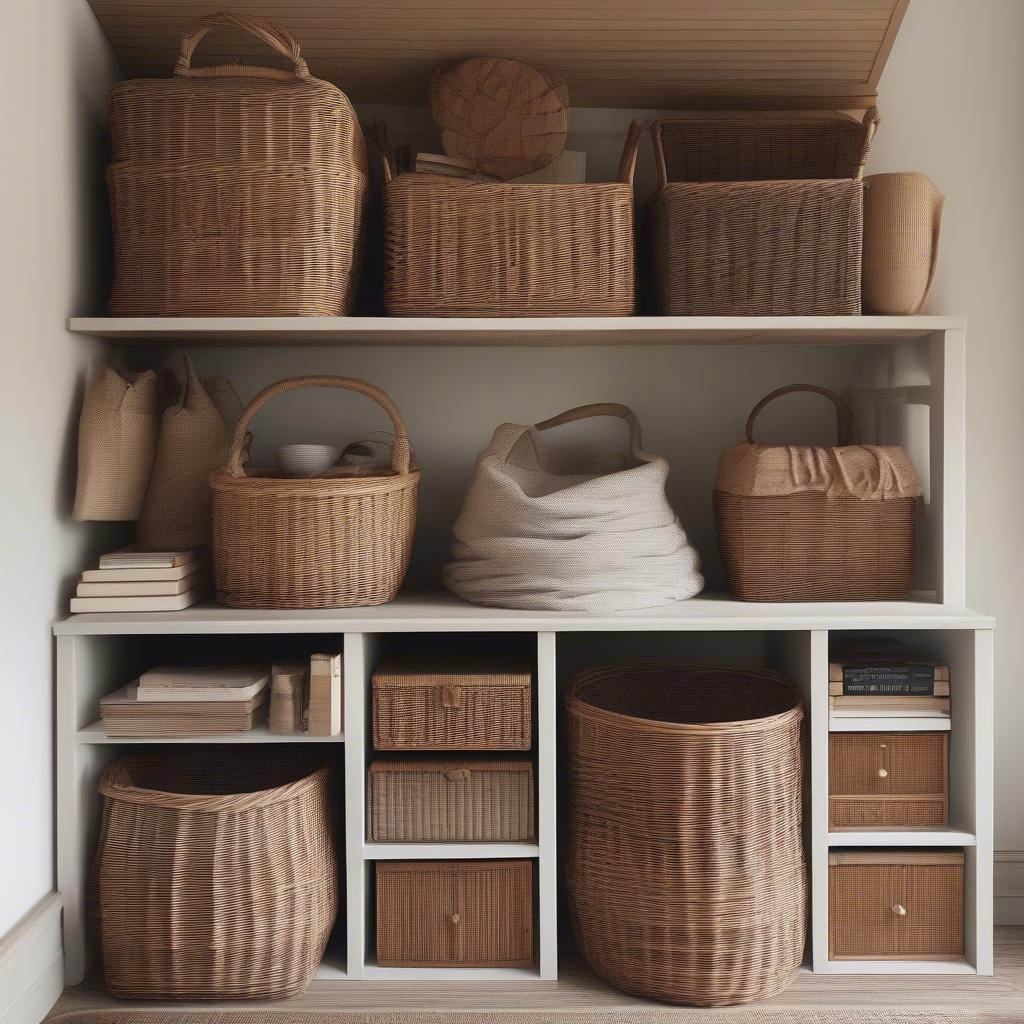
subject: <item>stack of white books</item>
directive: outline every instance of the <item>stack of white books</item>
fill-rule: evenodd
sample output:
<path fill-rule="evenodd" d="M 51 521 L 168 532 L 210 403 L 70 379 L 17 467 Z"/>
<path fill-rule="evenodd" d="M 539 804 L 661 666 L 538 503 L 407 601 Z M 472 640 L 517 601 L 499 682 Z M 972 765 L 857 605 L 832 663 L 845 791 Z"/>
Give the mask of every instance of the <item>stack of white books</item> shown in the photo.
<path fill-rule="evenodd" d="M 143 673 L 138 681 L 103 698 L 100 703 L 101 716 L 108 736 L 120 737 L 134 736 L 171 737 L 215 735 L 248 731 L 266 720 L 269 691 L 270 671 L 266 665 L 244 665 L 240 666 L 158 667 Z"/>
<path fill-rule="evenodd" d="M 210 562 L 206 547 L 181 551 L 145 552 L 127 548 L 100 557 L 99 568 L 83 571 L 75 595 L 70 602 L 71 613 L 98 612 L 169 611 L 182 610 L 209 596 L 212 589 Z"/>

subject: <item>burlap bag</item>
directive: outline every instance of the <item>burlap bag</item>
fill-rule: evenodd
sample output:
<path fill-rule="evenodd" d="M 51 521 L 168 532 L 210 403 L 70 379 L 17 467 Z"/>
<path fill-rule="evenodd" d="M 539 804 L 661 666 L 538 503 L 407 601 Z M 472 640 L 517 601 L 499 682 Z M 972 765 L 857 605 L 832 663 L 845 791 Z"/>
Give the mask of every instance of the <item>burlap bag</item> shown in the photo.
<path fill-rule="evenodd" d="M 97 368 L 87 386 L 79 423 L 77 479 L 73 518 L 80 521 L 131 521 L 138 517 L 153 464 L 160 422 L 161 401 L 157 374 L 152 369 L 139 374 L 123 373 L 109 366 Z"/>
<path fill-rule="evenodd" d="M 136 529 L 136 546 L 143 550 L 179 550 L 210 544 L 212 494 L 208 481 L 209 473 L 226 462 L 232 432 L 241 412 L 241 404 L 230 383 L 221 377 L 200 381 L 190 357 L 185 356 L 185 385 L 180 401 L 166 410 L 163 414 L 153 469 Z"/>
<path fill-rule="evenodd" d="M 639 423 L 631 410 L 619 404 L 581 406 L 532 427 L 507 423 L 499 426 L 486 450 L 478 458 L 475 475 L 453 533 L 452 561 L 444 569 L 443 583 L 457 595 L 475 603 L 507 608 L 609 612 L 662 605 L 694 596 L 704 587 L 698 559 L 665 496 L 667 461 L 642 449 Z M 631 426 L 631 452 L 552 451 L 542 443 L 539 431 L 598 414 L 620 416 Z"/>

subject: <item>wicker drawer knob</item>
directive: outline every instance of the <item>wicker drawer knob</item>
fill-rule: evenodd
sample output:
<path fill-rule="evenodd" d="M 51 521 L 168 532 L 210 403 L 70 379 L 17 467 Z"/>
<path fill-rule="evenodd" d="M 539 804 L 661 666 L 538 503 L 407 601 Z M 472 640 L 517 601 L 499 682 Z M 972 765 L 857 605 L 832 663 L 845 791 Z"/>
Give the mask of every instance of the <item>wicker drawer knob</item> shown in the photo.
<path fill-rule="evenodd" d="M 449 920 L 451 925 L 456 926 L 460 924 L 461 918 L 460 913 L 454 913 L 449 916 Z"/>
<path fill-rule="evenodd" d="M 461 768 L 449 770 L 446 774 L 446 776 L 449 781 L 458 782 L 468 781 L 471 777 L 471 773 L 469 769 Z"/>
<path fill-rule="evenodd" d="M 894 914 L 899 917 L 907 917 L 907 910 L 903 905 L 899 904 L 894 904 L 891 909 Z"/>
<path fill-rule="evenodd" d="M 457 709 L 461 706 L 462 688 L 457 685 L 448 685 L 443 688 L 442 699 L 443 706 L 447 709 Z"/>
<path fill-rule="evenodd" d="M 877 773 L 879 778 L 883 779 L 887 778 L 889 774 L 887 770 L 883 767 L 879 768 Z"/>

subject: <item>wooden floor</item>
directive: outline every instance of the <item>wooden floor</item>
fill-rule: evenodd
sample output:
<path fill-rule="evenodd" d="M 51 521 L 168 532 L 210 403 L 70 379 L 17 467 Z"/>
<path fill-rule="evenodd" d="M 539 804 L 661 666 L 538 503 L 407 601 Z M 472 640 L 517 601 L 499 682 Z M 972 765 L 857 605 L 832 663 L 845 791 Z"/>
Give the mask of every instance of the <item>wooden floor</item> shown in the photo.
<path fill-rule="evenodd" d="M 582 966 L 567 966 L 558 982 L 432 984 L 428 987 L 399 982 L 347 981 L 315 981 L 304 995 L 284 1003 L 252 1004 L 299 1010 L 494 1010 L 625 1009 L 654 1004 L 621 993 L 600 981 Z M 996 977 L 827 976 L 801 972 L 788 991 L 765 1004 L 781 1008 L 871 1008 L 1000 1011 L 1024 1023 L 1024 928 L 1000 928 L 996 934 Z M 50 1015 L 77 1010 L 133 1006 L 110 998 L 97 980 L 66 990 Z M 200 1009 L 240 1009 L 240 1004 L 201 1005 Z M 684 1023 L 689 1012 L 681 1008 L 678 1019 Z"/>

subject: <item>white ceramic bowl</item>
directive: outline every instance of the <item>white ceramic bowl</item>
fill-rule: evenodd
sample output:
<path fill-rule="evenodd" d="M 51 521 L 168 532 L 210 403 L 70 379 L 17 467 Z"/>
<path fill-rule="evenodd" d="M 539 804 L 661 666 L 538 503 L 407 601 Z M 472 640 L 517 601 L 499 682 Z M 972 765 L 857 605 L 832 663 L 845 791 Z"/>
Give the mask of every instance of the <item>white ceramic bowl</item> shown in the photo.
<path fill-rule="evenodd" d="M 341 454 L 340 449 L 334 446 L 317 444 L 292 444 L 279 447 L 274 456 L 281 471 L 288 475 L 300 477 L 311 477 L 321 474 L 337 462 Z"/>

